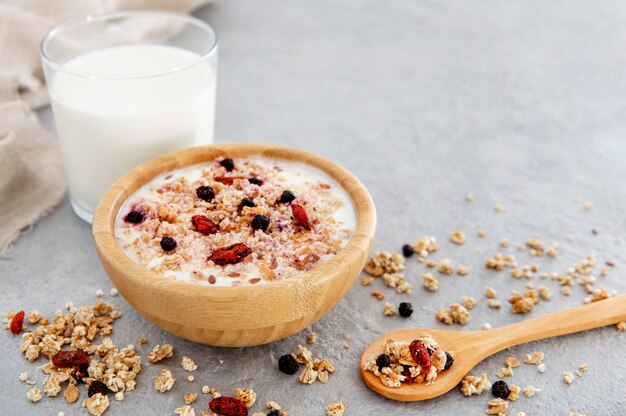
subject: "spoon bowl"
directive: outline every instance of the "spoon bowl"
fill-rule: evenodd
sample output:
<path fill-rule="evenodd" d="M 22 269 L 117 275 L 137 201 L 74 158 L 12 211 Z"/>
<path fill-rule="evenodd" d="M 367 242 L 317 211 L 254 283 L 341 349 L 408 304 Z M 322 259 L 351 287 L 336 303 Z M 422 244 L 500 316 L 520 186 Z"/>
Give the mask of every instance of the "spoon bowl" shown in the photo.
<path fill-rule="evenodd" d="M 541 339 L 574 333 L 620 322 L 626 320 L 626 293 L 598 302 L 545 315 L 487 331 L 458 331 L 424 328 L 404 329 L 391 332 L 380 337 L 367 347 L 362 354 L 360 364 L 360 371 L 365 384 L 372 390 L 390 399 L 405 402 L 427 400 L 444 394 L 457 386 L 464 376 L 482 360 L 495 353 L 509 347 Z M 438 345 L 453 356 L 455 362 L 449 369 L 439 373 L 433 383 L 403 383 L 397 388 L 386 387 L 372 372 L 364 370 L 365 364 L 371 357 L 375 357 L 383 352 L 383 345 L 388 338 L 410 341 L 429 335 L 437 341 Z"/>

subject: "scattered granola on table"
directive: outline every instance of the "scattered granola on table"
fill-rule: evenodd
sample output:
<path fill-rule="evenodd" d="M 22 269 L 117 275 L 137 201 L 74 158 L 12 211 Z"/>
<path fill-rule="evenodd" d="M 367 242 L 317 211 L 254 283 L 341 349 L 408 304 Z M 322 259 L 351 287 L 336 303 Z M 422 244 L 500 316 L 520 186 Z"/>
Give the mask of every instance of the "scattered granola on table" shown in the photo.
<path fill-rule="evenodd" d="M 539 351 L 534 352 L 529 354 L 526 354 L 523 360 L 524 363 L 530 365 L 537 365 L 541 363 L 543 361 L 544 357 L 544 353 L 540 351 Z"/>
<path fill-rule="evenodd" d="M 438 373 L 447 370 L 454 362 L 453 357 L 439 346 L 434 338 L 426 336 L 412 341 L 397 341 L 389 338 L 383 346 L 383 353 L 379 355 L 370 357 L 364 364 L 364 370 L 371 372 L 378 377 L 385 386 L 395 388 L 400 387 L 402 383 L 432 383 L 436 380 Z"/>
<path fill-rule="evenodd" d="M 487 376 L 488 374 L 484 373 L 479 377 L 472 375 L 466 375 L 462 380 L 460 386 L 461 391 L 464 396 L 479 395 L 491 388 L 491 383 Z"/>
<path fill-rule="evenodd" d="M 327 406 L 326 411 L 327 416 L 343 416 L 344 413 L 346 409 L 346 404 L 343 402 L 339 402 L 335 403 L 332 403 Z"/>
<path fill-rule="evenodd" d="M 386 273 L 396 273 L 404 269 L 405 261 L 404 257 L 400 254 L 395 252 L 374 252 L 371 257 L 364 266 L 364 270 L 371 275 L 375 277 L 379 277 Z"/>
<path fill-rule="evenodd" d="M 564 371 L 566 372 L 563 372 L 563 379 L 566 384 L 572 384 L 575 379 L 575 378 L 572 372 L 568 371 Z"/>
<path fill-rule="evenodd" d="M 195 371 L 198 367 L 194 361 L 190 358 L 186 356 L 182 358 L 181 364 L 182 368 L 186 371 L 191 372 Z"/>
<path fill-rule="evenodd" d="M 149 362 L 154 363 L 158 362 L 166 358 L 172 357 L 173 353 L 173 346 L 170 344 L 164 344 L 162 345 L 156 345 L 150 353 L 148 354 L 147 359 Z"/>
<path fill-rule="evenodd" d="M 163 369 L 157 376 L 154 381 L 154 388 L 160 393 L 164 393 L 172 388 L 176 380 L 172 375 L 171 371 L 167 369 Z"/>
<path fill-rule="evenodd" d="M 488 415 L 506 416 L 508 409 L 508 401 L 500 398 L 489 400 L 486 404 L 490 407 L 484 412 Z"/>
<path fill-rule="evenodd" d="M 394 303 L 386 302 L 384 306 L 383 314 L 386 316 L 392 316 L 396 314 L 397 312 L 397 308 L 395 304 Z"/>
<path fill-rule="evenodd" d="M 468 310 L 463 306 L 459 304 L 455 303 L 447 307 L 442 307 L 438 309 L 434 317 L 439 321 L 447 325 L 459 324 L 460 325 L 465 325 L 469 322 L 470 314 Z"/>
<path fill-rule="evenodd" d="M 423 280 L 423 285 L 425 289 L 431 292 L 434 292 L 438 290 L 438 280 L 430 273 L 425 273 L 421 275 Z"/>

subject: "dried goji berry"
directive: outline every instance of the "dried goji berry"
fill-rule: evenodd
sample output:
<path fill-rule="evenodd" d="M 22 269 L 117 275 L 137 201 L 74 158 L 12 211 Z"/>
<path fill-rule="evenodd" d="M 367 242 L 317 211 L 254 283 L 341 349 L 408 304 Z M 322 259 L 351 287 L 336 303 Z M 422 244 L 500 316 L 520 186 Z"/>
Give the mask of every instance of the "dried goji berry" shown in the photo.
<path fill-rule="evenodd" d="M 211 411 L 218 414 L 226 416 L 248 416 L 248 410 L 243 402 L 240 400 L 230 397 L 221 396 L 213 399 L 209 403 L 209 407 Z"/>
<path fill-rule="evenodd" d="M 191 218 L 194 229 L 204 235 L 208 235 L 213 234 L 218 232 L 218 226 L 214 223 L 207 217 L 203 215 L 195 215 Z"/>
<path fill-rule="evenodd" d="M 418 340 L 413 340 L 409 347 L 411 355 L 414 361 L 420 366 L 422 373 L 426 374 L 429 373 L 432 364 L 431 359 L 426 347 L 422 341 Z"/>
<path fill-rule="evenodd" d="M 83 364 L 87 364 L 88 365 L 92 358 L 87 353 L 83 351 L 78 350 L 62 351 L 64 350 L 58 352 L 52 356 L 52 362 L 56 367 L 63 368 L 68 368 L 77 367 Z"/>
<path fill-rule="evenodd" d="M 226 185 L 232 185 L 234 182 L 234 180 L 241 180 L 246 179 L 246 178 L 239 176 L 232 176 L 228 177 L 224 176 L 218 176 L 213 178 L 214 181 L 219 182 Z"/>
<path fill-rule="evenodd" d="M 19 311 L 21 312 L 16 313 L 11 320 L 10 325 L 11 332 L 15 335 L 19 334 L 19 333 L 22 329 L 25 313 L 24 311 Z"/>
<path fill-rule="evenodd" d="M 309 230 L 311 229 L 311 225 L 306 211 L 301 205 L 296 204 L 292 204 L 291 207 L 293 215 L 296 220 L 297 223 L 299 224 L 303 227 Z"/>
<path fill-rule="evenodd" d="M 91 397 L 96 394 L 99 393 L 106 397 L 108 390 L 108 389 L 106 385 L 102 382 L 97 380 L 93 380 L 89 385 L 88 390 L 88 397 Z"/>
<path fill-rule="evenodd" d="M 235 243 L 235 244 L 225 247 L 220 248 L 214 251 L 208 258 L 208 260 L 212 261 L 216 264 L 222 266 L 229 264 L 235 264 L 240 262 L 246 257 L 252 253 L 252 250 L 243 243 Z"/>

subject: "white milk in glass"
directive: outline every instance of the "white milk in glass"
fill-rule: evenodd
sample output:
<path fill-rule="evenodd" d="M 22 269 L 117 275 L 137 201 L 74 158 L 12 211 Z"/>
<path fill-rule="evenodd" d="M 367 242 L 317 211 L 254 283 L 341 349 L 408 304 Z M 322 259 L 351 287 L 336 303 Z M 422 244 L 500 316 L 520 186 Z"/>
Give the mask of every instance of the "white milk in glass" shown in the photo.
<path fill-rule="evenodd" d="M 51 102 L 64 159 L 72 205 L 82 219 L 89 220 L 99 200 L 107 188 L 126 171 L 153 157 L 183 148 L 212 142 L 213 138 L 216 74 L 216 61 L 203 61 L 177 71 L 168 71 L 173 68 L 184 67 L 197 60 L 201 56 L 189 51 L 164 45 L 127 45 L 96 50 L 75 58 L 62 65 L 69 69 L 94 74 L 90 77 L 61 71 L 56 73 L 50 87 Z"/>

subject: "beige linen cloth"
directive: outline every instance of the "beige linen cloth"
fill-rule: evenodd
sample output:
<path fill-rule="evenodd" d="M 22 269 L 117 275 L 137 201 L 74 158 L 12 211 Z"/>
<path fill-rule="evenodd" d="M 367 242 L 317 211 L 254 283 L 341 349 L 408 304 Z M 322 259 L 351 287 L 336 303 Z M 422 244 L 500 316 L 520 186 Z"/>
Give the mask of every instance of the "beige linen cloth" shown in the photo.
<path fill-rule="evenodd" d="M 125 9 L 158 9 L 182 12 L 190 12 L 209 0 L 0 0 L 0 253 L 6 250 L 22 231 L 32 225 L 52 210 L 63 197 L 66 187 L 63 175 L 61 157 L 57 142 L 44 131 L 31 110 L 47 105 L 48 101 L 39 54 L 39 44 L 47 32 L 61 22 L 76 17 Z"/>

